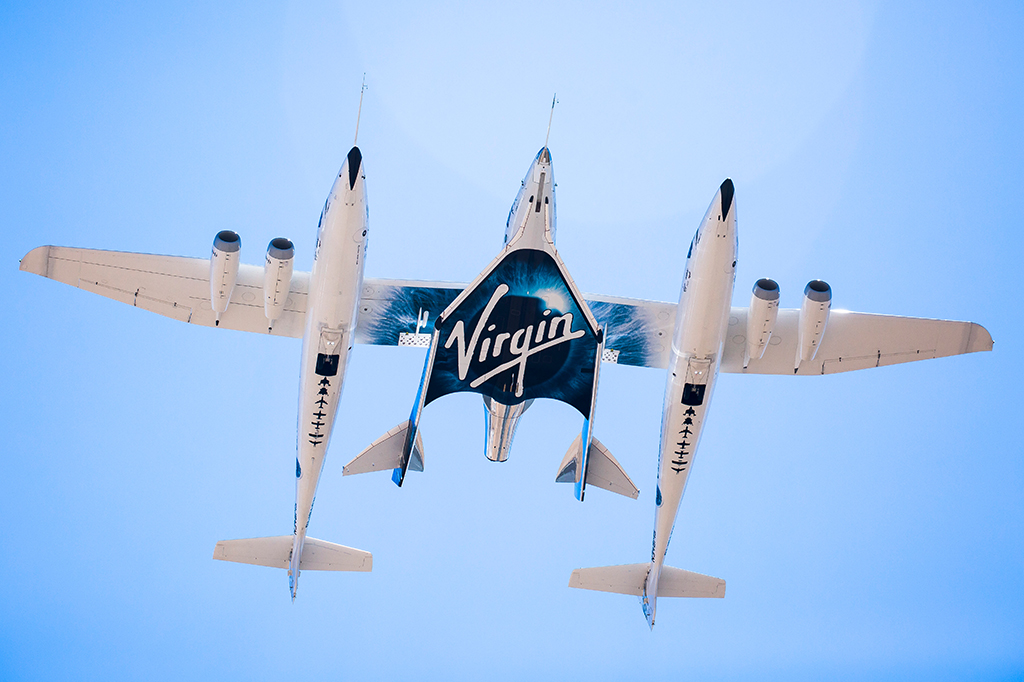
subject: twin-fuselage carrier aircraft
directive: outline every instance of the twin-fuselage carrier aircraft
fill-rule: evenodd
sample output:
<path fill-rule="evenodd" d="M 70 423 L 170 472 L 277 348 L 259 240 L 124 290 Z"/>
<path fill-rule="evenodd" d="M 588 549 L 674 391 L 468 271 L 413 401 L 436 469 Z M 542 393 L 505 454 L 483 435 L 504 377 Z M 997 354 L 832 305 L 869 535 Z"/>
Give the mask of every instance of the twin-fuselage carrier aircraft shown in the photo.
<path fill-rule="evenodd" d="M 575 497 L 583 501 L 588 484 L 636 499 L 639 489 L 594 433 L 594 413 L 601 362 L 667 369 L 657 484 L 654 492 L 655 528 L 650 562 L 573 570 L 569 586 L 638 596 L 649 625 L 654 626 L 657 597 L 724 597 L 724 580 L 664 565 L 665 557 L 680 501 L 691 472 L 718 373 L 819 375 L 992 349 L 990 333 L 974 323 L 831 311 L 831 287 L 816 279 L 806 286 L 799 309 L 779 309 L 779 286 L 769 278 L 756 281 L 749 307 L 732 307 L 737 251 L 736 204 L 732 180 L 723 181 L 688 248 L 679 304 L 581 294 L 555 249 L 555 195 L 551 156 L 546 144 L 532 162 L 510 211 L 501 252 L 470 285 L 363 278 L 368 227 L 363 158 L 358 146 L 350 150 L 335 180 L 321 214 L 312 271 L 293 272 L 294 247 L 287 238 L 271 240 L 263 267 L 240 264 L 240 238 L 231 230 L 217 233 L 209 259 L 43 246 L 30 251 L 21 262 L 21 269 L 192 324 L 302 338 L 293 534 L 217 542 L 213 558 L 287 569 L 292 599 L 302 570 L 370 571 L 371 553 L 306 536 L 311 510 L 334 425 L 350 351 L 355 342 L 427 348 L 422 378 L 408 417 L 344 466 L 344 475 L 389 470 L 400 487 L 408 471 L 423 471 L 424 451 L 419 429 L 424 406 L 447 394 L 468 391 L 483 395 L 486 458 L 506 461 L 519 418 L 538 397 L 573 405 L 583 417 L 582 429 L 559 465 L 555 481 L 572 483 Z"/>

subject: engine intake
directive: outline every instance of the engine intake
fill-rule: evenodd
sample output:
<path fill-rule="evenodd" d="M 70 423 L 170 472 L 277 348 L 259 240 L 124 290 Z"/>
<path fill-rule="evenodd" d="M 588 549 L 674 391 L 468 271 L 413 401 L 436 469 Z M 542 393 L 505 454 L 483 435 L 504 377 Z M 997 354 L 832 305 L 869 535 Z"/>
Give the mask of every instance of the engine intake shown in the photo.
<path fill-rule="evenodd" d="M 779 286 L 773 279 L 761 278 L 754 284 L 752 296 L 747 318 L 746 345 L 743 365 L 745 369 L 752 358 L 757 360 L 762 357 L 769 341 L 777 319 L 780 294 Z"/>
<path fill-rule="evenodd" d="M 826 282 L 819 280 L 812 280 L 805 288 L 798 329 L 798 349 L 795 361 L 794 372 L 799 369 L 801 362 L 813 360 L 817 352 L 827 324 L 831 305 L 832 294 L 830 286 Z"/>
<path fill-rule="evenodd" d="M 228 307 L 237 278 L 241 244 L 239 234 L 229 230 L 218 232 L 214 240 L 210 266 L 211 305 L 217 317 L 215 324 L 219 325 L 220 316 Z"/>
<path fill-rule="evenodd" d="M 265 314 L 270 323 L 271 328 L 276 320 L 280 318 L 288 298 L 293 270 L 294 258 L 294 244 L 286 238 L 279 237 L 274 239 L 269 243 L 266 257 L 264 273 L 264 298 Z"/>

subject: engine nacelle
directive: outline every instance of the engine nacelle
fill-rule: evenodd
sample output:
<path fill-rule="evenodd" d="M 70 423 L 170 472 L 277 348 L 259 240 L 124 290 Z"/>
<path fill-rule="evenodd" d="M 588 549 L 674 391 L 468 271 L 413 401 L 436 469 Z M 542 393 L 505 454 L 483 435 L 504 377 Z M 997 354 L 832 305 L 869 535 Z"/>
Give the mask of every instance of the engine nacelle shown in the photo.
<path fill-rule="evenodd" d="M 807 284 L 801 309 L 798 330 L 798 349 L 794 369 L 798 369 L 801 362 L 812 360 L 815 356 L 823 336 L 829 316 L 832 295 L 830 286 L 822 280 L 813 280 Z"/>
<path fill-rule="evenodd" d="M 272 240 L 268 246 L 264 272 L 264 296 L 265 314 L 271 325 L 281 316 L 289 294 L 294 262 L 294 245 L 289 239 L 279 237 Z"/>
<path fill-rule="evenodd" d="M 773 280 L 766 278 L 758 280 L 754 286 L 750 305 L 747 316 L 746 347 L 743 365 L 745 369 L 751 359 L 760 359 L 764 353 L 777 320 L 780 292 L 778 284 Z"/>
<path fill-rule="evenodd" d="M 211 300 L 212 308 L 217 315 L 217 325 L 220 316 L 228 307 L 237 278 L 238 273 L 241 242 L 238 234 L 229 230 L 223 230 L 216 235 L 213 245 L 210 268 Z"/>

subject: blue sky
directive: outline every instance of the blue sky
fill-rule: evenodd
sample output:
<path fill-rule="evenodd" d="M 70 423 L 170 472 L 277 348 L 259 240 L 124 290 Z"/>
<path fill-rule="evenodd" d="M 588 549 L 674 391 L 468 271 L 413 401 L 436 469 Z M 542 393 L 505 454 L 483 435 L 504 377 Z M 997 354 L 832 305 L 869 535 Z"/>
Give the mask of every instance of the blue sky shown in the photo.
<path fill-rule="evenodd" d="M 1018 295 L 1022 272 L 1024 13 L 1018 3 L 752 3 L 676 4 L 549 3 L 496 8 L 477 3 L 36 3 L 0 7 L 0 185 L 8 329 L 3 346 L 3 434 L 0 679 L 364 678 L 395 679 L 1019 679 L 1024 672 L 1024 462 L 1018 433 L 1024 368 Z M 485 461 L 480 397 L 460 394 L 432 404 L 423 417 L 426 469 L 397 489 L 384 474 L 341 479 L 341 465 L 409 412 L 422 365 L 421 350 L 356 347 L 311 527 L 312 535 L 374 552 L 372 574 L 305 574 L 293 605 L 284 572 L 210 560 L 216 540 L 291 531 L 299 342 L 185 325 L 17 271 L 18 258 L 41 243 L 204 257 L 221 228 L 241 233 L 244 261 L 258 264 L 271 237 L 293 239 L 299 268 L 309 268 L 318 212 L 353 136 L 362 73 L 368 81 L 359 140 L 365 158 L 372 225 L 366 276 L 466 281 L 498 251 L 509 205 L 544 136 L 552 93 L 559 93 L 550 142 L 558 185 L 559 251 L 583 291 L 676 301 L 686 246 L 723 177 L 735 181 L 741 250 L 734 305 L 746 305 L 755 278 L 775 277 L 790 308 L 813 277 L 831 283 L 836 308 L 978 321 L 995 339 L 995 352 L 825 377 L 722 376 L 668 556 L 669 564 L 727 579 L 725 600 L 664 600 L 651 633 L 634 598 L 567 589 L 572 568 L 643 561 L 650 552 L 663 372 L 611 366 L 603 369 L 595 430 L 642 489 L 637 502 L 595 490 L 582 505 L 552 479 L 580 421 L 565 404 L 536 404 L 523 419 L 508 463 Z"/>

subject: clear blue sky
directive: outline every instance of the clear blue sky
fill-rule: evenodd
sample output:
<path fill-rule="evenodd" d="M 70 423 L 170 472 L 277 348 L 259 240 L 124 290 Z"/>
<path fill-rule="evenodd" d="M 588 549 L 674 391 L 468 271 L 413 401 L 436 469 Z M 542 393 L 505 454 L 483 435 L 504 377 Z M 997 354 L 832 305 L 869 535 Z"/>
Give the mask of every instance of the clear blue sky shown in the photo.
<path fill-rule="evenodd" d="M 541 3 L 491 7 L 484 3 L 5 3 L 0 10 L 0 198 L 7 328 L 0 355 L 4 475 L 0 476 L 0 679 L 74 679 L 875 679 L 1019 679 L 1024 672 L 1024 450 L 1020 438 L 1024 352 L 1020 306 L 1024 164 L 1024 11 L 1019 3 L 826 3 L 808 2 L 706 4 Z M 290 603 L 285 572 L 210 560 L 216 540 L 291 532 L 299 342 L 189 326 L 17 271 L 18 258 L 41 243 L 205 257 L 218 229 L 240 232 L 245 262 L 260 263 L 268 240 L 283 235 L 296 242 L 298 267 L 309 268 L 319 209 L 353 136 L 362 73 L 368 82 L 359 141 L 366 163 L 371 225 L 367 276 L 467 281 L 498 251 L 509 205 L 544 135 L 552 92 L 560 96 L 550 140 L 558 186 L 559 250 L 583 291 L 676 301 L 686 246 L 723 177 L 734 179 L 741 241 L 735 305 L 746 305 L 755 278 L 774 277 L 789 308 L 812 277 L 831 282 L 836 308 L 978 321 L 991 330 L 996 351 L 822 378 L 722 376 L 669 553 L 669 564 L 727 579 L 725 600 L 665 600 L 649 633 L 635 598 L 567 589 L 572 568 L 643 561 L 650 553 L 663 372 L 604 367 L 595 430 L 642 489 L 637 502 L 595 490 L 583 505 L 552 478 L 580 423 L 567 405 L 537 404 L 523 419 L 510 460 L 498 466 L 483 458 L 483 413 L 478 395 L 447 397 L 424 412 L 425 469 L 397 489 L 384 474 L 342 479 L 341 465 L 408 414 L 423 361 L 419 350 L 356 347 L 312 523 L 312 535 L 374 552 L 372 574 L 304 574 L 297 602 Z"/>

